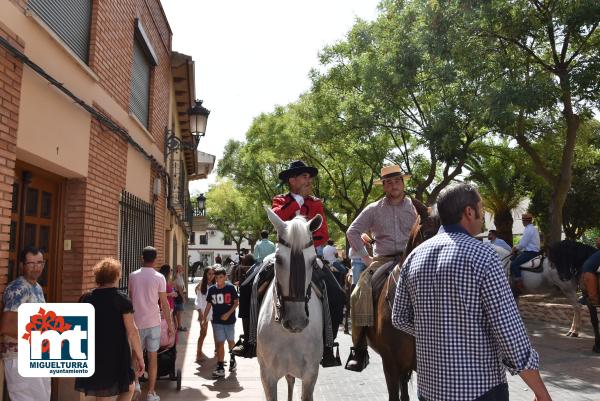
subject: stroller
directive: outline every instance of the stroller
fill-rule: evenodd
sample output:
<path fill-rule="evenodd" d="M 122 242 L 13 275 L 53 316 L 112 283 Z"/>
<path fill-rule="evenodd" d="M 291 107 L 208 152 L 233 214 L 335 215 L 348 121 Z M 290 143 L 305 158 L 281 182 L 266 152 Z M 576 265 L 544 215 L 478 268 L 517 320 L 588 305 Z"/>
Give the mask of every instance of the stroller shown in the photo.
<path fill-rule="evenodd" d="M 181 369 L 176 369 L 177 343 L 177 332 L 169 340 L 167 323 L 162 318 L 161 325 L 161 346 L 157 352 L 157 380 L 167 380 L 176 381 L 176 387 L 177 391 L 181 391 L 181 382 L 182 378 Z M 147 353 L 144 350 L 144 360 L 147 368 L 148 364 Z M 140 381 L 145 381 L 147 380 L 144 376 Z"/>

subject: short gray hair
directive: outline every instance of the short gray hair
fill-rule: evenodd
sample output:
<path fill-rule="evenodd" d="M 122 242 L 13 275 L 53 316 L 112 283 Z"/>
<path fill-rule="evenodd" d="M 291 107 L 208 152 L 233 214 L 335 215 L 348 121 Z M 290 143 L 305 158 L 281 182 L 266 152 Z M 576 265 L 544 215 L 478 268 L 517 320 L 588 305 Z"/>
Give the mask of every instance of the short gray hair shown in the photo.
<path fill-rule="evenodd" d="M 442 225 L 458 224 L 466 207 L 469 206 L 473 208 L 478 215 L 477 205 L 481 198 L 475 186 L 470 184 L 462 183 L 447 188 L 440 193 L 437 200 L 437 204 L 438 212 Z"/>

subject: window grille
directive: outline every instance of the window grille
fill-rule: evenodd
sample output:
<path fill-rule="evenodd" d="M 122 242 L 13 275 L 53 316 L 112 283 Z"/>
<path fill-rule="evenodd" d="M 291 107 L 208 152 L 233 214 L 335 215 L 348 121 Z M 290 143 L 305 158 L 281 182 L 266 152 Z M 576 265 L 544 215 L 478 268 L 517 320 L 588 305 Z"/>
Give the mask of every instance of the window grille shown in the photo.
<path fill-rule="evenodd" d="M 199 238 L 199 244 L 202 245 L 208 245 L 208 238 L 207 234 L 201 234 Z"/>
<path fill-rule="evenodd" d="M 144 247 L 154 244 L 154 233 L 155 211 L 153 205 L 123 190 L 120 200 L 120 217 L 119 240 L 119 256 L 122 266 L 122 275 L 120 283 L 120 290 L 127 291 L 129 274 L 134 271 L 140 268 L 142 263 L 142 251 Z"/>

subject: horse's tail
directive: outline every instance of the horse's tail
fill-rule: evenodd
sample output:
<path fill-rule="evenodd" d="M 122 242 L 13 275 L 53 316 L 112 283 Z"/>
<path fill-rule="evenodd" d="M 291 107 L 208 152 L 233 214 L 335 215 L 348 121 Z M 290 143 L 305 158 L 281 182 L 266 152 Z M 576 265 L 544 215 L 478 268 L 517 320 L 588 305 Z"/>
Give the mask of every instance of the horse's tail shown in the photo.
<path fill-rule="evenodd" d="M 596 250 L 595 248 L 572 240 L 564 240 L 551 245 L 548 249 L 548 258 L 557 269 L 559 276 L 562 281 L 566 281 L 570 280 L 574 277 L 580 277 L 582 266 L 587 258 L 593 254 Z"/>

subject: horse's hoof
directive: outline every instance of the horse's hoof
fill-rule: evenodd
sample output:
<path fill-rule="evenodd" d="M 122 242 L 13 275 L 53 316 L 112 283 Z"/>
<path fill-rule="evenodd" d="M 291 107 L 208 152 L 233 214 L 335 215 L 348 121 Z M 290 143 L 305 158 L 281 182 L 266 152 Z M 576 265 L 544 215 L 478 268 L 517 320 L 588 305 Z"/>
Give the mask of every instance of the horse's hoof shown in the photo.
<path fill-rule="evenodd" d="M 594 348 L 593 346 L 592 351 L 596 353 L 600 353 L 600 345 L 594 345 Z"/>
<path fill-rule="evenodd" d="M 571 335 L 571 337 L 577 337 L 575 338 L 579 337 L 579 333 L 577 332 L 572 332 Z"/>

